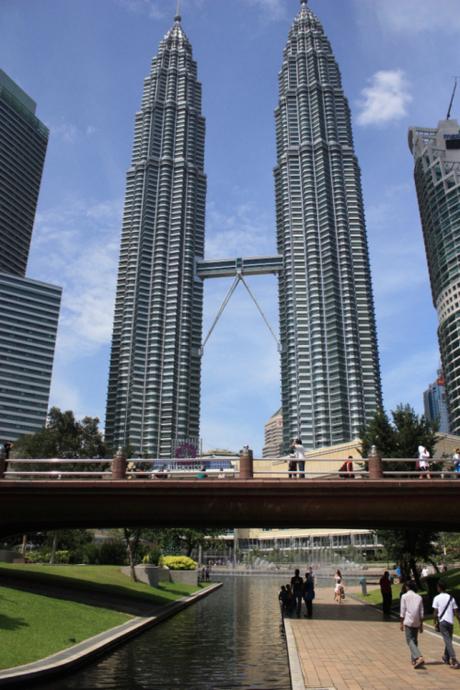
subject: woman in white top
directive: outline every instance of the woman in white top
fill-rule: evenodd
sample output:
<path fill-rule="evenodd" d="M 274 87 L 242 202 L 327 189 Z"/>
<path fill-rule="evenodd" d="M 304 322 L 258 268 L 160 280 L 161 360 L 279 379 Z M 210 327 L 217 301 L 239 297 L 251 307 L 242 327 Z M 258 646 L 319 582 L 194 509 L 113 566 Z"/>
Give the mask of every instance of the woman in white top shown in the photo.
<path fill-rule="evenodd" d="M 430 454 L 426 447 L 419 445 L 418 450 L 418 458 L 419 456 L 418 466 L 421 473 L 419 476 L 419 479 L 423 479 L 425 478 L 430 479 L 431 477 L 429 470 L 430 465 L 429 464 Z"/>

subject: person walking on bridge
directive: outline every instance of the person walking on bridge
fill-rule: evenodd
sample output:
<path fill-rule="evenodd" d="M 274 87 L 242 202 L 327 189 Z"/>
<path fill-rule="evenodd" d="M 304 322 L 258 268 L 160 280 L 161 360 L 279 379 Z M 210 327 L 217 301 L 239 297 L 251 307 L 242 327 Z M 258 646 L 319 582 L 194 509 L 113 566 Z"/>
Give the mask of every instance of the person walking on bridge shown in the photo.
<path fill-rule="evenodd" d="M 423 620 L 424 614 L 422 597 L 416 593 L 416 583 L 410 580 L 406 585 L 408 591 L 402 595 L 400 602 L 400 628 L 405 634 L 406 642 L 409 647 L 411 656 L 411 661 L 414 668 L 418 668 L 425 663 L 424 659 L 418 647 L 418 634 L 423 632 Z"/>

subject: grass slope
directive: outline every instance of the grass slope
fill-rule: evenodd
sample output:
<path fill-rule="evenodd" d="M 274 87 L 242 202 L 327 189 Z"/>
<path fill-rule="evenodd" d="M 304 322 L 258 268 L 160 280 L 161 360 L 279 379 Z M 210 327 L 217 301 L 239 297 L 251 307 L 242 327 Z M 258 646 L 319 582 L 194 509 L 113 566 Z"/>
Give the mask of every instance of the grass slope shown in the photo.
<path fill-rule="evenodd" d="M 38 660 L 69 647 L 90 637 L 129 620 L 131 617 L 122 613 L 88 605 L 56 599 L 0 586 L 0 669 L 8 668 Z"/>
<path fill-rule="evenodd" d="M 100 591 L 106 594 L 116 595 L 143 601 L 155 605 L 165 604 L 180 599 L 206 586 L 203 585 L 194 586 L 164 582 L 155 587 L 142 583 L 130 581 L 132 580 L 120 572 L 120 566 L 61 565 L 13 564 L 0 564 L 0 585 L 2 573 L 16 575 L 28 580 L 33 587 L 33 582 L 38 582 L 52 586 L 54 584 L 69 587 L 80 590 Z"/>
<path fill-rule="evenodd" d="M 455 568 L 440 577 L 446 584 L 448 592 L 454 596 L 460 608 L 460 568 Z M 381 605 L 382 599 L 380 588 L 369 591 L 367 596 L 357 595 L 364 602 L 374 605 Z M 397 614 L 399 604 L 400 588 L 399 584 L 392 585 L 393 601 L 393 612 Z M 425 605 L 425 621 L 432 624 L 432 611 Z M 456 618 L 454 626 L 454 633 L 460 636 L 460 624 Z M 424 598 L 426 603 L 428 593 L 424 590 L 419 592 Z"/>

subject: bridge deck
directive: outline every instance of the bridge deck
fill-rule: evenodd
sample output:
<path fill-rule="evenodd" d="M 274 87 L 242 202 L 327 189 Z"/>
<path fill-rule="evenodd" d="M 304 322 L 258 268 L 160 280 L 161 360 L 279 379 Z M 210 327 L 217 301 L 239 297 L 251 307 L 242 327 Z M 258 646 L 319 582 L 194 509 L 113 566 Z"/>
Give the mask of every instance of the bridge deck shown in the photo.
<path fill-rule="evenodd" d="M 196 270 L 197 276 L 203 279 L 230 277 L 236 276 L 239 271 L 244 275 L 260 275 L 275 274 L 281 272 L 283 268 L 283 257 L 279 255 L 275 256 L 238 258 L 211 260 L 198 260 L 196 263 Z"/>
<path fill-rule="evenodd" d="M 53 481 L 0 481 L 0 535 L 55 528 L 143 526 L 210 527 L 222 528 L 243 527 L 263 527 L 282 528 L 293 527 L 396 528 L 404 526 L 421 526 L 460 532 L 460 481 L 444 480 L 421 481 L 417 480 L 287 480 L 283 479 L 251 480 L 131 480 L 67 481 L 58 479 Z"/>

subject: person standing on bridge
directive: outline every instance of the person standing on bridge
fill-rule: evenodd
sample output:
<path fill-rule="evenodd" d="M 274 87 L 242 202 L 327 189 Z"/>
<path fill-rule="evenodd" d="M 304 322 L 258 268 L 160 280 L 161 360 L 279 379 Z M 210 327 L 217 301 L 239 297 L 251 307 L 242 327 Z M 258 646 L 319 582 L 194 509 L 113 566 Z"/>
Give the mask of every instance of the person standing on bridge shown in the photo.
<path fill-rule="evenodd" d="M 418 445 L 418 468 L 420 471 L 419 479 L 432 479 L 429 471 L 430 467 L 429 460 L 431 456 L 427 448 L 422 445 Z"/>
<path fill-rule="evenodd" d="M 418 634 L 423 632 L 423 620 L 424 614 L 422 597 L 416 593 L 416 583 L 410 580 L 406 585 L 408 591 L 400 598 L 400 628 L 405 634 L 406 642 L 409 647 L 411 655 L 411 661 L 414 668 L 418 668 L 425 663 L 424 659 L 418 647 Z"/>
<path fill-rule="evenodd" d="M 299 478 L 305 478 L 305 450 L 303 446 L 300 438 L 296 438 L 292 445 L 292 449 L 295 455 L 298 474 Z"/>

